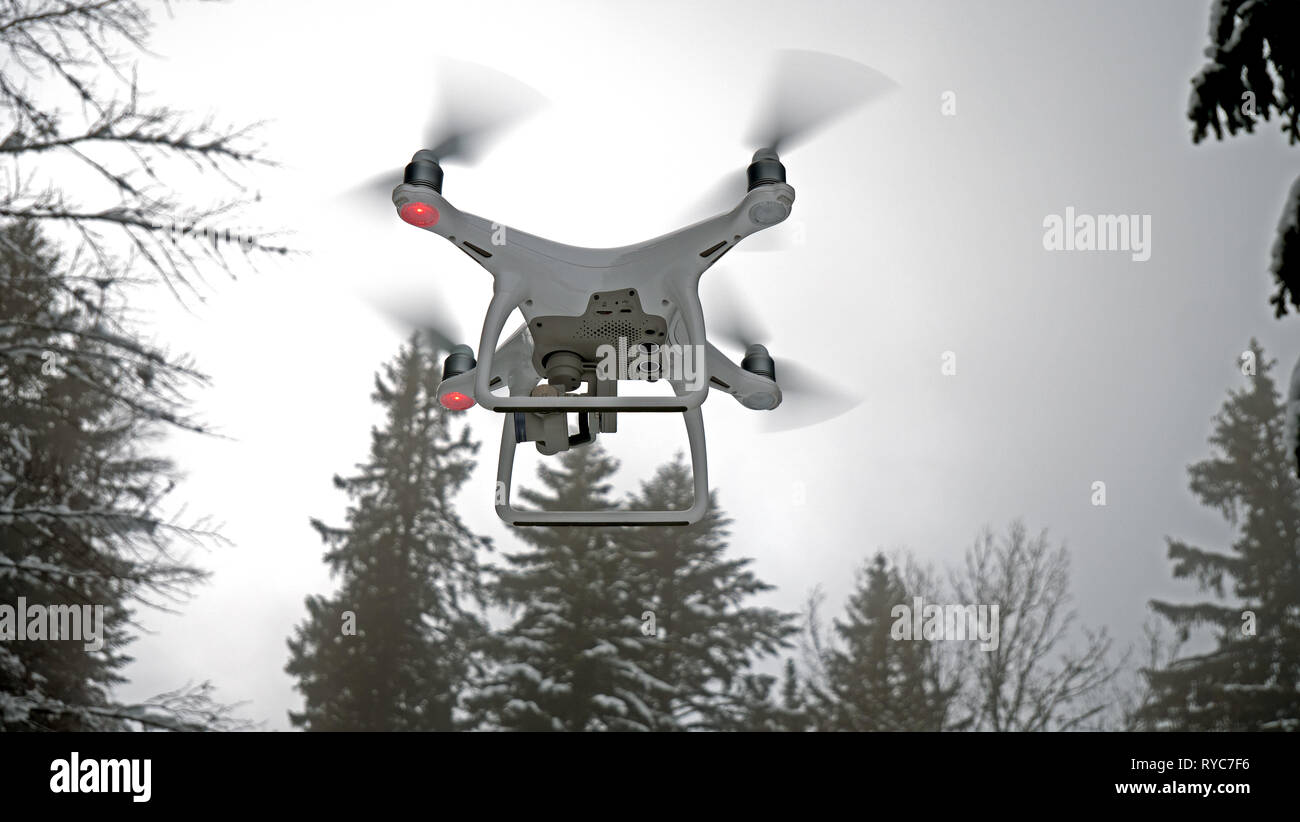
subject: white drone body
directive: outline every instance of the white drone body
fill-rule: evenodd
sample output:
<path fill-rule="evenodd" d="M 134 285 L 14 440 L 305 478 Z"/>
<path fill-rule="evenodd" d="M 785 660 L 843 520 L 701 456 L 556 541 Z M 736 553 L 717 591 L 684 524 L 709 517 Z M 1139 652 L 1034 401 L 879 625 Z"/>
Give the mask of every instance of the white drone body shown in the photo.
<path fill-rule="evenodd" d="M 536 110 L 542 100 L 537 91 L 499 72 L 462 63 L 443 64 L 438 74 L 440 107 L 398 186 L 387 173 L 366 189 L 389 197 L 402 220 L 445 238 L 494 276 L 494 289 L 475 354 L 469 346 L 457 344 L 430 322 L 420 321 L 439 347 L 448 349 L 437 397 L 444 407 L 461 411 L 476 404 L 504 415 L 495 510 L 511 525 L 687 525 L 701 521 L 709 507 L 709 487 L 701 406 L 711 390 L 726 392 L 748 409 L 770 412 L 782 404 L 784 380 L 786 409 L 768 420 L 782 427 L 800 418 L 830 419 L 858 403 L 839 392 L 840 379 L 825 379 L 786 359 L 779 370 L 765 347 L 753 312 L 741 311 L 739 294 L 713 309 L 713 339 L 743 345 L 746 354 L 736 364 L 709 342 L 698 290 L 700 276 L 747 236 L 787 220 L 796 197 L 779 157 L 847 113 L 898 88 L 891 78 L 848 58 L 801 50 L 778 51 L 745 144 L 755 151 L 747 169 L 747 191 L 713 208 L 730 210 L 661 237 L 625 247 L 593 250 L 557 243 L 460 211 L 442 195 L 443 161 L 473 162 L 489 138 Z M 694 495 L 691 506 L 680 510 L 536 511 L 517 509 L 509 501 L 516 444 L 533 441 L 543 456 L 590 444 L 600 433 L 615 433 L 619 413 L 668 413 L 683 415 L 691 453 Z M 666 382 L 671 394 L 619 396 L 619 382 L 633 379 Z M 506 322 L 517 308 L 525 323 L 502 341 Z M 569 433 L 570 414 L 577 415 L 577 434 Z"/>
<path fill-rule="evenodd" d="M 591 249 L 556 243 L 459 210 L 441 195 L 442 172 L 431 152 L 418 152 L 406 172 L 406 181 L 392 191 L 392 201 L 403 220 L 452 242 L 494 277 L 494 291 L 478 342 L 479 361 L 467 350 L 449 355 L 438 394 L 443 406 L 459 410 L 476 404 L 504 415 L 497 483 L 497 514 L 511 525 L 686 525 L 699 521 L 708 510 L 709 494 L 704 430 L 700 407 L 711 390 L 724 391 L 751 410 L 774 410 L 783 400 L 772 362 L 760 345 L 752 348 L 741 367 L 709 343 L 697 285 L 703 272 L 745 237 L 784 221 L 796 196 L 774 151 L 759 151 L 750 167 L 750 190 L 732 210 L 646 242 L 617 248 Z M 516 443 L 533 440 L 544 455 L 592 442 L 597 434 L 616 431 L 618 413 L 677 412 L 684 416 L 692 460 L 694 503 L 685 510 L 532 511 L 515 508 L 509 500 Z M 668 371 L 661 380 L 672 388 L 672 396 L 618 396 L 618 382 L 599 370 L 598 352 L 664 349 L 696 354 L 697 373 L 689 380 Z M 526 322 L 502 342 L 506 323 L 517 308 Z M 578 414 L 580 435 L 568 434 L 569 413 Z"/>

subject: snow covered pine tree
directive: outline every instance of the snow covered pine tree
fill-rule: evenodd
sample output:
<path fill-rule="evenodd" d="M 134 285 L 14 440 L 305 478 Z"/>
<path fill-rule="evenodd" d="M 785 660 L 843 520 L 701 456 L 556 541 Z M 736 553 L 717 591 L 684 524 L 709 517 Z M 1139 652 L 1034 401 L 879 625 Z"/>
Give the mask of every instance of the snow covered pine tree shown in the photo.
<path fill-rule="evenodd" d="M 1188 118 L 1194 123 L 1193 140 L 1199 143 L 1212 131 L 1217 139 L 1243 131 L 1253 133 L 1257 116 L 1267 120 L 1276 113 L 1291 145 L 1300 140 L 1300 94 L 1297 58 L 1300 53 L 1300 7 L 1288 0 L 1215 0 L 1211 10 L 1210 35 L 1213 44 L 1205 51 L 1210 61 L 1194 79 Z M 1277 287 L 1270 300 L 1279 319 L 1292 307 L 1300 308 L 1300 177 L 1296 178 L 1285 198 L 1271 254 L 1271 270 Z M 1300 478 L 1300 359 L 1292 374 L 1287 410 L 1287 446 L 1290 472 Z"/>
<path fill-rule="evenodd" d="M 438 404 L 439 351 L 416 333 L 375 381 L 374 399 L 386 412 L 384 427 L 373 430 L 370 459 L 355 476 L 333 480 L 351 498 L 346 528 L 332 528 L 314 519 L 312 524 L 329 548 L 324 559 L 342 582 L 337 594 L 307 598 L 308 617 L 290 640 L 291 659 L 286 668 L 306 699 L 303 711 L 289 714 L 293 724 L 308 730 L 335 731 L 453 730 L 459 726 L 458 703 L 466 684 L 475 645 L 487 628 L 472 606 L 483 602 L 478 553 L 490 544 L 463 525 L 453 506 L 454 495 L 470 475 L 478 446 L 465 426 L 454 436 L 451 416 Z"/>
<path fill-rule="evenodd" d="M 773 589 L 750 571 L 751 559 L 727 557 L 727 520 L 713 491 L 709 513 L 701 522 L 683 528 L 633 528 L 613 535 L 638 565 L 638 588 L 645 610 L 654 615 L 656 636 L 643 667 L 655 681 L 670 683 L 671 692 L 654 691 L 646 695 L 669 725 L 661 729 L 742 730 L 788 730 L 799 721 L 770 697 L 775 677 L 754 671 L 753 664 L 787 647 L 786 639 L 797 631 L 793 615 L 745 604 L 748 599 Z M 690 507 L 693 495 L 690 468 L 680 456 L 662 466 L 632 501 L 631 508 L 661 510 Z"/>
<path fill-rule="evenodd" d="M 204 530 L 163 520 L 159 502 L 171 486 L 171 465 L 143 447 L 163 427 L 199 428 L 185 416 L 184 392 L 202 377 L 189 365 L 142 341 L 139 328 L 124 326 L 121 310 L 129 289 L 163 286 L 179 299 L 196 295 L 212 270 L 235 274 L 234 263 L 288 252 L 260 235 L 230 231 L 229 221 L 246 214 L 255 196 L 237 183 L 239 167 L 265 162 L 248 128 L 222 128 L 150 99 L 137 82 L 156 14 L 167 8 L 141 0 L 13 0 L 0 6 L 0 137 L 3 305 L 0 309 L 0 449 L 0 563 L 0 582 L 6 594 L 59 597 L 104 606 L 109 637 L 104 648 L 82 660 L 70 647 L 40 640 L 7 646 L 0 655 L 4 728 L 223 728 L 244 726 L 211 700 L 206 684 L 166 694 L 146 705 L 111 705 L 108 689 L 120 674 L 130 605 L 174 603 L 202 574 L 170 554 L 176 542 Z"/>
<path fill-rule="evenodd" d="M 103 607 L 103 648 L 86 651 L 85 642 L 51 638 L 0 644 L 0 730 L 97 730 L 144 726 L 163 728 L 223 727 L 222 710 L 206 702 L 207 689 L 171 694 L 152 705 L 116 705 L 109 696 L 124 664 L 132 602 L 165 605 L 178 601 L 204 574 L 172 555 L 173 543 L 203 537 L 202 522 L 189 527 L 161 518 L 160 503 L 173 486 L 171 463 L 148 453 L 144 447 L 158 432 L 159 421 L 196 429 L 183 410 L 183 389 L 202 377 L 186 365 L 135 339 L 120 320 L 121 296 L 111 279 L 97 279 L 62 263 L 32 222 L 19 221 L 0 226 L 0 605 L 14 607 L 19 597 L 34 605 Z"/>
<path fill-rule="evenodd" d="M 956 684 L 941 681 L 939 652 L 933 643 L 917 636 L 915 641 L 898 641 L 891 637 L 895 606 L 912 602 L 913 592 L 907 591 L 900 573 L 880 552 L 864 566 L 844 612 L 844 619 L 833 623 L 838 646 L 822 646 L 818 665 L 822 676 L 810 684 L 809 704 L 818 730 L 851 731 L 939 731 L 949 729 L 951 705 L 956 695 Z"/>
<path fill-rule="evenodd" d="M 652 679 L 641 666 L 650 640 L 641 632 L 641 605 L 635 585 L 637 569 L 614 539 L 614 529 L 597 527 L 528 527 L 517 532 L 534 550 L 505 554 L 509 567 L 499 570 L 495 598 L 518 614 L 511 625 L 493 637 L 490 647 L 491 664 L 469 703 L 480 729 L 532 731 L 650 730 L 665 721 L 646 699 L 647 693 L 670 690 L 670 685 Z M 527 503 L 543 510 L 595 510 L 612 507 L 609 480 L 618 464 L 596 444 L 563 452 L 557 463 L 543 464 L 538 473 L 547 492 L 525 489 L 518 492 Z"/>
<path fill-rule="evenodd" d="M 1285 467 L 1288 459 L 1283 442 L 1283 408 L 1262 349 L 1252 340 L 1258 370 L 1245 389 L 1230 391 L 1210 438 L 1214 455 L 1190 467 L 1190 488 L 1203 504 L 1219 511 L 1239 533 L 1229 552 L 1214 552 L 1169 539 L 1168 552 L 1177 579 L 1191 578 L 1221 601 L 1231 595 L 1235 603 L 1204 602 L 1185 604 L 1152 601 L 1152 608 L 1174 625 L 1183 640 L 1197 625 L 1215 628 L 1216 647 L 1208 652 L 1176 659 L 1162 669 L 1145 671 L 1152 695 L 1139 717 L 1161 730 L 1300 730 L 1300 617 L 1294 604 L 1300 600 L 1300 483 Z"/>
<path fill-rule="evenodd" d="M 686 528 L 528 528 L 519 533 L 534 549 L 505 556 L 511 567 L 500 570 L 499 598 L 518 615 L 512 624 L 493 639 L 490 670 L 471 702 L 484 729 L 535 730 L 665 730 L 779 727 L 787 716 L 767 698 L 774 678 L 752 672 L 753 660 L 776 651 L 793 630 L 789 617 L 770 609 L 742 606 L 743 599 L 769 589 L 748 570 L 749 561 L 724 559 L 726 518 L 715 504 L 706 520 Z M 543 464 L 538 473 L 545 491 L 523 490 L 522 498 L 542 510 L 593 510 L 612 507 L 609 481 L 618 464 L 596 445 L 565 452 L 557 469 Z M 681 458 L 661 468 L 630 502 L 631 507 L 688 507 L 693 488 Z"/>

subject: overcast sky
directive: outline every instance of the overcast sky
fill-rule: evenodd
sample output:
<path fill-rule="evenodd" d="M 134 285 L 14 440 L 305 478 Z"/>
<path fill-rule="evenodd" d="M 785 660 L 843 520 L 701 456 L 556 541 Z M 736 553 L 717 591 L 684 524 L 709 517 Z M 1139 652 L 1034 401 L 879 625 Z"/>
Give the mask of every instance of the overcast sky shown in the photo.
<path fill-rule="evenodd" d="M 236 3 L 178 7 L 151 44 L 161 59 L 141 66 L 141 84 L 162 99 L 232 122 L 265 120 L 264 141 L 285 168 L 250 175 L 263 199 L 256 221 L 293 228 L 301 255 L 234 282 L 214 281 L 207 303 L 188 314 L 163 295 L 143 303 L 160 339 L 194 356 L 214 383 L 196 396 L 196 408 L 232 440 L 177 436 L 167 446 L 188 476 L 180 494 L 193 511 L 213 514 L 231 543 L 197 557 L 214 575 L 180 615 L 141 614 L 155 633 L 137 643 L 124 697 L 143 697 L 188 681 L 214 680 L 224 700 L 249 702 L 242 713 L 280 729 L 299 700 L 283 670 L 286 638 L 304 615 L 303 597 L 332 589 L 309 516 L 340 524 L 345 503 L 329 480 L 365 458 L 377 410 L 368 399 L 374 370 L 394 354 L 402 335 L 365 305 L 361 291 L 414 282 L 447 306 L 473 341 L 490 295 L 490 277 L 443 240 L 403 225 L 381 201 L 371 213 L 339 195 L 363 178 L 407 162 L 434 101 L 430 72 L 438 55 L 476 61 L 523 78 L 551 100 L 549 109 L 506 137 L 476 169 L 448 168 L 444 192 L 458 207 L 528 232 L 576 245 L 613 246 L 645 240 L 702 216 L 682 212 L 716 177 L 749 161 L 741 137 L 772 50 L 807 47 L 855 58 L 895 78 L 903 89 L 785 157 L 807 243 L 781 253 L 732 253 L 721 266 L 774 330 L 773 354 L 816 364 L 868 398 L 856 411 L 813 429 L 760 435 L 753 413 L 717 393 L 705 405 L 711 480 L 734 523 L 732 551 L 755 558 L 758 575 L 777 586 L 768 603 L 795 611 L 818 584 L 838 612 L 862 560 L 875 550 L 907 547 L 934 564 L 956 563 L 981 527 L 1021 517 L 1071 546 L 1075 598 L 1085 621 L 1137 641 L 1151 597 L 1192 597 L 1191 586 L 1172 583 L 1164 546 L 1167 534 L 1219 549 L 1230 532 L 1186 490 L 1186 465 L 1206 456 L 1210 418 L 1241 379 L 1235 362 L 1254 335 L 1288 372 L 1300 346 L 1300 323 L 1272 319 L 1267 259 L 1284 196 L 1300 161 L 1273 124 L 1223 144 L 1192 146 L 1185 108 L 1207 39 L 1208 2 L 728 2 Z M 1043 220 L 1072 206 L 1078 213 L 1151 215 L 1151 256 L 1044 250 Z M 602 443 L 624 462 L 624 490 L 686 444 L 679 420 L 629 420 Z M 466 417 L 483 443 L 481 467 L 460 498 L 464 519 L 505 546 L 513 539 L 491 508 L 499 417 L 477 408 Z M 537 455 L 521 448 L 516 477 L 531 477 Z M 1091 505 L 1093 482 L 1107 483 L 1107 506 Z M 946 351 L 956 354 L 957 375 L 940 372 Z M 956 116 L 941 113 L 945 92 L 955 93 Z"/>

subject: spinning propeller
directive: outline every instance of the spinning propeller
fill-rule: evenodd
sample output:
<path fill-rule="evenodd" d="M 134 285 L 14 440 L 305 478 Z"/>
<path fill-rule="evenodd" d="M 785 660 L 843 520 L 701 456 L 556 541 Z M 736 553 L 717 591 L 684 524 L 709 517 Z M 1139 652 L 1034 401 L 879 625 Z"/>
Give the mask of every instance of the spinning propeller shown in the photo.
<path fill-rule="evenodd" d="M 719 271 L 710 274 L 716 299 L 708 312 L 708 333 L 711 340 L 726 343 L 745 351 L 745 357 L 765 358 L 774 363 L 774 379 L 782 391 L 782 405 L 761 415 L 760 425 L 765 432 L 785 431 L 824 422 L 848 412 L 861 403 L 862 398 L 839 389 L 833 380 L 806 366 L 783 357 L 778 360 L 771 357 L 766 347 L 772 336 L 752 307 Z"/>
<path fill-rule="evenodd" d="M 476 64 L 451 60 L 441 60 L 435 75 L 438 88 L 438 103 L 423 130 L 421 142 L 433 162 L 472 165 L 479 161 L 492 142 L 503 133 L 535 113 L 547 100 L 536 90 L 510 75 Z M 365 199 L 387 203 L 394 188 L 403 181 L 401 172 L 395 168 L 372 178 L 354 189 L 354 193 Z M 381 206 L 376 213 L 388 214 Z"/>
<path fill-rule="evenodd" d="M 810 140 L 819 130 L 858 106 L 881 97 L 898 86 L 894 81 L 878 71 L 849 59 L 819 52 L 799 50 L 778 51 L 768 88 L 746 138 L 747 144 L 781 153 L 787 152 Z"/>
<path fill-rule="evenodd" d="M 782 155 L 806 143 L 834 121 L 861 106 L 880 99 L 899 86 L 896 82 L 874 69 L 846 58 L 814 51 L 782 50 L 774 58 L 769 78 L 750 126 L 744 137 L 745 144 L 757 151 Z M 744 171 L 727 175 L 709 187 L 693 207 L 689 216 L 693 218 L 724 212 L 734 207 L 747 191 L 748 181 Z M 738 250 L 775 250 L 785 246 L 772 240 L 779 237 L 780 227 L 768 238 L 754 238 Z"/>
<path fill-rule="evenodd" d="M 408 288 L 387 288 L 381 292 L 367 294 L 367 301 L 382 315 L 407 331 L 418 331 L 422 333 L 436 353 L 449 353 L 462 341 L 459 325 L 451 317 L 436 294 L 431 294 L 428 289 Z"/>
<path fill-rule="evenodd" d="M 479 161 L 492 142 L 503 133 L 533 114 L 547 102 L 537 90 L 510 75 L 473 63 L 445 59 L 439 61 L 436 77 L 438 102 L 423 130 L 422 145 L 426 147 L 419 152 L 423 172 L 441 184 L 443 163 L 471 165 Z M 472 366 L 472 349 L 462 343 L 459 326 L 443 308 L 438 296 L 409 289 L 391 289 L 371 295 L 368 300 L 376 310 L 405 329 L 419 330 L 437 353 L 468 357 Z M 352 190 L 352 196 L 366 203 L 367 210 L 377 214 L 390 214 L 392 190 L 403 181 L 403 174 L 396 169 L 376 175 Z M 420 224 L 417 214 L 407 220 Z"/>

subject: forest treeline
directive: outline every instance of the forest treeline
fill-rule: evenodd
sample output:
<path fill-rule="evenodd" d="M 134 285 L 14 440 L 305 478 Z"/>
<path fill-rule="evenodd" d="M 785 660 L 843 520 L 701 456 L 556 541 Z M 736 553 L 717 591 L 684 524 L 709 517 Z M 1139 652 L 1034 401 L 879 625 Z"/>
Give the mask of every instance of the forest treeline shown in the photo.
<path fill-rule="evenodd" d="M 290 722 L 305 730 L 872 730 L 1295 729 L 1300 712 L 1300 634 L 1296 628 L 1300 488 L 1287 466 L 1283 409 L 1265 352 L 1252 343 L 1252 367 L 1215 417 L 1210 456 L 1190 467 L 1191 492 L 1237 526 L 1234 544 L 1206 548 L 1171 539 L 1167 547 L 1175 576 L 1197 584 L 1207 601 L 1150 604 L 1170 632 L 1138 656 L 1116 647 L 1106 629 L 1084 625 L 1070 604 L 1069 553 L 1047 533 L 1018 522 L 977 534 L 957 567 L 935 570 L 904 553 L 865 555 L 846 605 L 829 615 L 817 591 L 798 614 L 762 605 L 772 586 L 731 541 L 724 500 L 716 490 L 708 517 L 687 528 L 519 528 L 510 544 L 496 544 L 468 528 L 456 512 L 457 493 L 476 467 L 478 446 L 462 414 L 447 413 L 437 402 L 441 352 L 417 332 L 375 377 L 373 396 L 379 415 L 366 462 L 332 480 L 348 504 L 342 522 L 311 521 L 337 585 L 306 600 L 306 615 L 289 639 L 287 667 L 304 702 Z M 208 538 L 202 524 L 164 520 L 158 512 L 174 481 L 174 466 L 154 452 L 160 429 L 184 424 L 182 389 L 202 375 L 140 341 L 107 284 L 88 289 L 29 220 L 0 227 L 0 501 L 0 716 L 4 729 L 239 728 L 239 721 L 201 685 L 137 706 L 115 701 L 140 607 L 179 606 L 204 572 L 175 558 L 177 541 Z M 688 507 L 692 492 L 688 465 L 677 455 L 625 500 L 611 492 L 617 463 L 595 443 L 546 462 L 521 497 L 541 510 Z M 71 640 L 14 641 L 5 635 L 4 608 L 22 598 L 31 603 L 107 606 L 103 648 L 92 652 Z M 921 603 L 983 607 L 985 620 L 959 640 L 940 622 L 932 633 Z M 1180 643 L 1206 626 L 1213 648 L 1180 654 Z"/>
<path fill-rule="evenodd" d="M 771 587 L 732 546 L 719 494 L 705 520 L 683 528 L 518 528 L 519 544 L 494 546 L 465 528 L 451 502 L 473 467 L 477 446 L 464 423 L 438 405 L 439 352 L 415 334 L 376 379 L 374 396 L 385 422 L 373 430 L 370 460 L 334 483 L 350 500 L 345 522 L 337 527 L 314 521 L 340 585 L 335 593 L 308 599 L 308 615 L 291 640 L 289 666 L 306 703 L 292 723 L 307 730 L 733 730 L 778 731 L 1295 729 L 1300 712 L 1300 652 L 1294 615 L 1300 488 L 1286 468 L 1280 399 L 1262 350 L 1252 343 L 1254 367 L 1214 420 L 1213 455 L 1190 468 L 1192 493 L 1239 525 L 1241 537 L 1229 547 L 1201 548 L 1171 538 L 1167 549 L 1176 577 L 1196 580 L 1211 602 L 1150 604 L 1172 632 L 1155 632 L 1139 663 L 1115 646 L 1106 629 L 1085 626 L 1071 605 L 1067 549 L 1020 522 L 978 534 L 959 566 L 939 573 L 904 554 L 866 556 L 846 606 L 826 622 L 817 592 L 800 614 L 758 605 Z M 617 463 L 597 445 L 571 450 L 543 466 L 523 502 L 542 510 L 689 507 L 692 493 L 689 469 L 679 454 L 625 500 L 610 495 Z M 910 612 L 922 603 L 976 606 L 997 622 L 984 634 L 953 639 L 950 628 Z M 1213 650 L 1178 653 L 1196 626 L 1212 627 Z"/>

